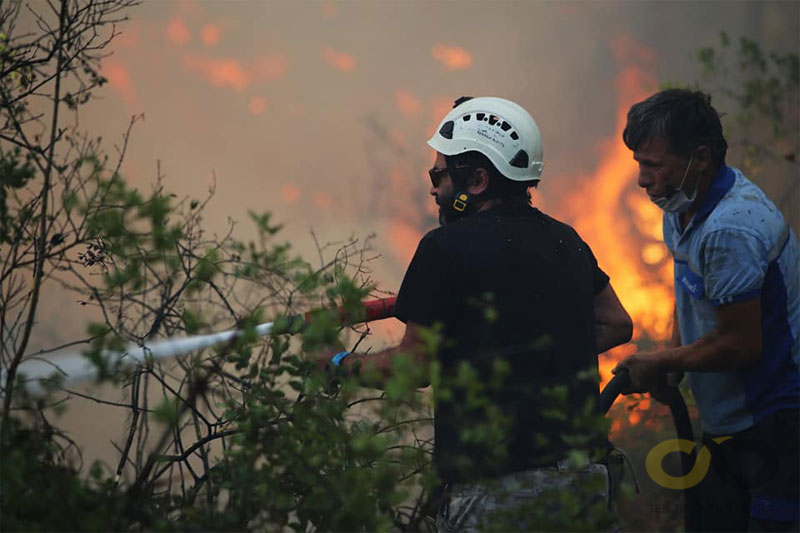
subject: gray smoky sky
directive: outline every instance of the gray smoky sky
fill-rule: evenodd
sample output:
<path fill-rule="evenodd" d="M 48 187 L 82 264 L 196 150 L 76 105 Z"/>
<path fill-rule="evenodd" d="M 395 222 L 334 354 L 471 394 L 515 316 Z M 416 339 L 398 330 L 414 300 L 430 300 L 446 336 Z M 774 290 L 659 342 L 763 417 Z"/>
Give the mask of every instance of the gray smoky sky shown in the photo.
<path fill-rule="evenodd" d="M 247 210 L 268 210 L 288 226 L 283 234 L 302 248 L 309 245 L 308 228 L 315 227 L 323 240 L 378 231 L 378 241 L 389 239 L 385 222 L 399 217 L 421 230 L 434 224 L 424 171 L 433 159 L 425 141 L 454 98 L 463 95 L 496 95 L 515 100 L 532 112 L 543 133 L 545 165 L 541 194 L 557 212 L 558 202 L 549 196 L 570 186 L 570 177 L 590 173 L 614 131 L 619 106 L 617 76 L 627 64 L 636 63 L 649 74 L 653 90 L 661 82 L 692 82 L 700 77 L 697 49 L 718 43 L 720 32 L 753 38 L 769 49 L 798 50 L 798 6 L 797 2 L 631 2 L 421 2 L 213 2 L 153 1 L 134 8 L 103 67 L 111 87 L 81 115 L 83 125 L 111 140 L 120 136 L 131 114 L 144 113 L 147 119 L 134 129 L 128 159 L 123 168 L 127 178 L 144 188 L 154 180 L 159 160 L 168 187 L 179 195 L 202 196 L 216 177 L 216 195 L 208 210 L 207 224 L 221 231 L 228 217 L 245 222 Z M 398 254 L 389 281 L 398 286 L 408 250 Z"/>

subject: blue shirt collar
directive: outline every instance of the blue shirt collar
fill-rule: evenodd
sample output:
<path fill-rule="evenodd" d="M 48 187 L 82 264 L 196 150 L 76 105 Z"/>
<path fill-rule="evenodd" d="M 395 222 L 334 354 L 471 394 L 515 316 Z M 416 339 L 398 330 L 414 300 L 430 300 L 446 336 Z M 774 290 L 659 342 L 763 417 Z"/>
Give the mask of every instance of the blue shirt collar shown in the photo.
<path fill-rule="evenodd" d="M 723 165 L 713 179 L 704 199 L 693 218 L 693 220 L 699 221 L 707 216 L 714 208 L 725 194 L 733 187 L 735 180 L 735 175 L 732 169 L 725 165 Z"/>

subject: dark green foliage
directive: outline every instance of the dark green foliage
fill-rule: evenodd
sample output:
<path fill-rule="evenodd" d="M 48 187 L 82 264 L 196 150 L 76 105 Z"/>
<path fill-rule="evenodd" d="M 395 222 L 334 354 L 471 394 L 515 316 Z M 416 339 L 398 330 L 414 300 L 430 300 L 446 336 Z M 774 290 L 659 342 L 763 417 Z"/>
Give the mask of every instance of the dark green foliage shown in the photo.
<path fill-rule="evenodd" d="M 726 33 L 721 32 L 718 45 L 699 49 L 697 56 L 702 68 L 703 84 L 716 96 L 720 96 L 724 99 L 717 105 L 718 109 L 733 108 L 734 131 L 727 134 L 737 143 L 741 143 L 744 149 L 744 164 L 750 172 L 755 172 L 765 159 L 780 159 L 796 163 L 798 155 L 798 106 L 800 98 L 800 60 L 797 51 L 779 52 L 765 50 L 757 41 L 744 37 L 734 42 Z"/>
<path fill-rule="evenodd" d="M 124 529 L 130 521 L 124 515 L 124 500 L 116 496 L 110 480 L 104 479 L 101 469 L 93 468 L 88 479 L 83 480 L 65 458 L 52 433 L 25 428 L 15 420 L 5 423 L 0 448 L 2 459 L 2 475 L 0 479 L 0 508 L 2 512 L 2 530 L 7 531 L 107 531 Z"/>
<path fill-rule="evenodd" d="M 377 421 L 373 424 L 348 422 L 348 401 L 356 389 L 352 384 L 344 383 L 339 396 L 331 397 L 325 393 L 326 376 L 309 372 L 308 365 L 293 357 L 285 357 L 283 370 L 289 377 L 288 385 L 294 392 L 287 394 L 275 390 L 275 375 L 271 372 L 262 373 L 252 385 L 238 419 L 242 433 L 234 437 L 231 448 L 211 475 L 215 486 L 228 491 L 230 499 L 224 511 L 242 526 L 254 522 L 267 530 L 280 526 L 304 531 L 311 527 L 318 530 L 373 531 L 393 529 L 397 507 L 407 499 L 410 487 L 398 482 L 404 474 L 425 463 L 424 452 L 413 448 L 392 453 L 387 451 L 396 439 Z"/>

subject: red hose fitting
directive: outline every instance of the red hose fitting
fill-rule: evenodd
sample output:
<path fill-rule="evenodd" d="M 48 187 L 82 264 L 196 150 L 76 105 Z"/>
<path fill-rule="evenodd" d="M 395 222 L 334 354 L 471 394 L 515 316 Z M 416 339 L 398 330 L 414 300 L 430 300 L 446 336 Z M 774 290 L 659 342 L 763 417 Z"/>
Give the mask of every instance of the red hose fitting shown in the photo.
<path fill-rule="evenodd" d="M 368 322 L 393 317 L 396 303 L 396 297 L 392 297 L 388 298 L 378 299 L 365 302 L 364 303 L 366 314 L 365 322 Z"/>
<path fill-rule="evenodd" d="M 363 302 L 363 306 L 365 311 L 365 315 L 363 319 L 355 320 L 341 307 L 337 309 L 342 326 L 362 322 L 370 322 L 393 317 L 396 301 L 396 297 L 391 297 Z M 303 315 L 303 320 L 307 325 L 311 321 L 315 311 L 311 311 Z"/>

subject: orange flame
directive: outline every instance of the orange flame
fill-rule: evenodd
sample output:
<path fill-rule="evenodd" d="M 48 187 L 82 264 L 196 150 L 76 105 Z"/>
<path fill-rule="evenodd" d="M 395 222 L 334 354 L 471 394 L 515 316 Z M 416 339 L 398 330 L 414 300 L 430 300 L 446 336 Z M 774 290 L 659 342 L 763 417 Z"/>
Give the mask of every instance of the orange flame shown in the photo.
<path fill-rule="evenodd" d="M 638 168 L 630 151 L 621 140 L 628 108 L 649 95 L 645 88 L 655 86 L 652 79 L 641 67 L 627 66 L 621 70 L 617 80 L 618 110 L 614 137 L 602 144 L 603 157 L 592 174 L 580 180 L 581 185 L 566 198 L 564 206 L 574 227 L 592 248 L 601 267 L 610 276 L 612 285 L 634 321 L 634 340 L 648 337 L 656 341 L 666 341 L 670 330 L 674 297 L 671 284 L 671 263 L 668 252 L 662 241 L 661 226 L 661 212 L 635 185 Z M 599 362 L 603 385 L 611 378 L 610 371 L 620 359 L 636 351 L 635 345 L 629 344 L 613 350 Z M 617 56 L 627 61 L 631 60 L 630 48 L 638 48 L 631 40 L 619 38 L 613 45 Z M 647 50 L 639 50 L 633 59 L 646 63 L 653 57 Z M 640 416 L 634 412 L 629 417 L 629 423 L 638 423 Z"/>
<path fill-rule="evenodd" d="M 441 44 L 436 44 L 432 50 L 432 56 L 441 63 L 449 70 L 462 70 L 468 68 L 472 63 L 472 55 L 465 49 L 460 47 Z"/>
<path fill-rule="evenodd" d="M 294 205 L 298 203 L 300 196 L 300 191 L 298 187 L 294 185 L 290 184 L 285 184 L 281 190 L 281 197 L 284 202 L 290 205 Z"/>
<path fill-rule="evenodd" d="M 225 88 L 231 88 L 237 91 L 242 91 L 248 87 L 250 83 L 250 76 L 247 71 L 237 59 L 212 59 L 194 56 L 187 56 L 183 62 L 184 66 L 187 70 L 200 73 L 204 77 L 214 86 Z"/>
<path fill-rule="evenodd" d="M 128 68 L 118 61 L 108 59 L 103 62 L 103 74 L 108 80 L 110 86 L 119 92 L 125 102 L 129 105 L 135 104 L 136 98 L 136 94 Z"/>
<path fill-rule="evenodd" d="M 351 72 L 356 69 L 356 59 L 351 55 L 335 50 L 330 47 L 325 47 L 322 52 L 322 57 L 329 65 L 342 72 Z"/>
<path fill-rule="evenodd" d="M 203 27 L 201 34 L 201 38 L 204 44 L 208 47 L 215 47 L 220 41 L 220 32 L 219 28 L 213 25 L 207 25 Z"/>
<path fill-rule="evenodd" d="M 190 41 L 191 37 L 190 31 L 183 20 L 179 18 L 174 18 L 169 23 L 167 27 L 167 35 L 170 41 L 176 44 L 181 45 L 187 44 Z"/>
<path fill-rule="evenodd" d="M 256 58 L 251 66 L 247 66 L 237 59 L 233 58 L 215 58 L 199 55 L 186 55 L 183 59 L 183 66 L 187 71 L 198 73 L 208 81 L 212 86 L 232 89 L 236 91 L 243 91 L 254 83 L 274 81 L 283 78 L 288 69 L 288 60 L 281 52 Z"/>

